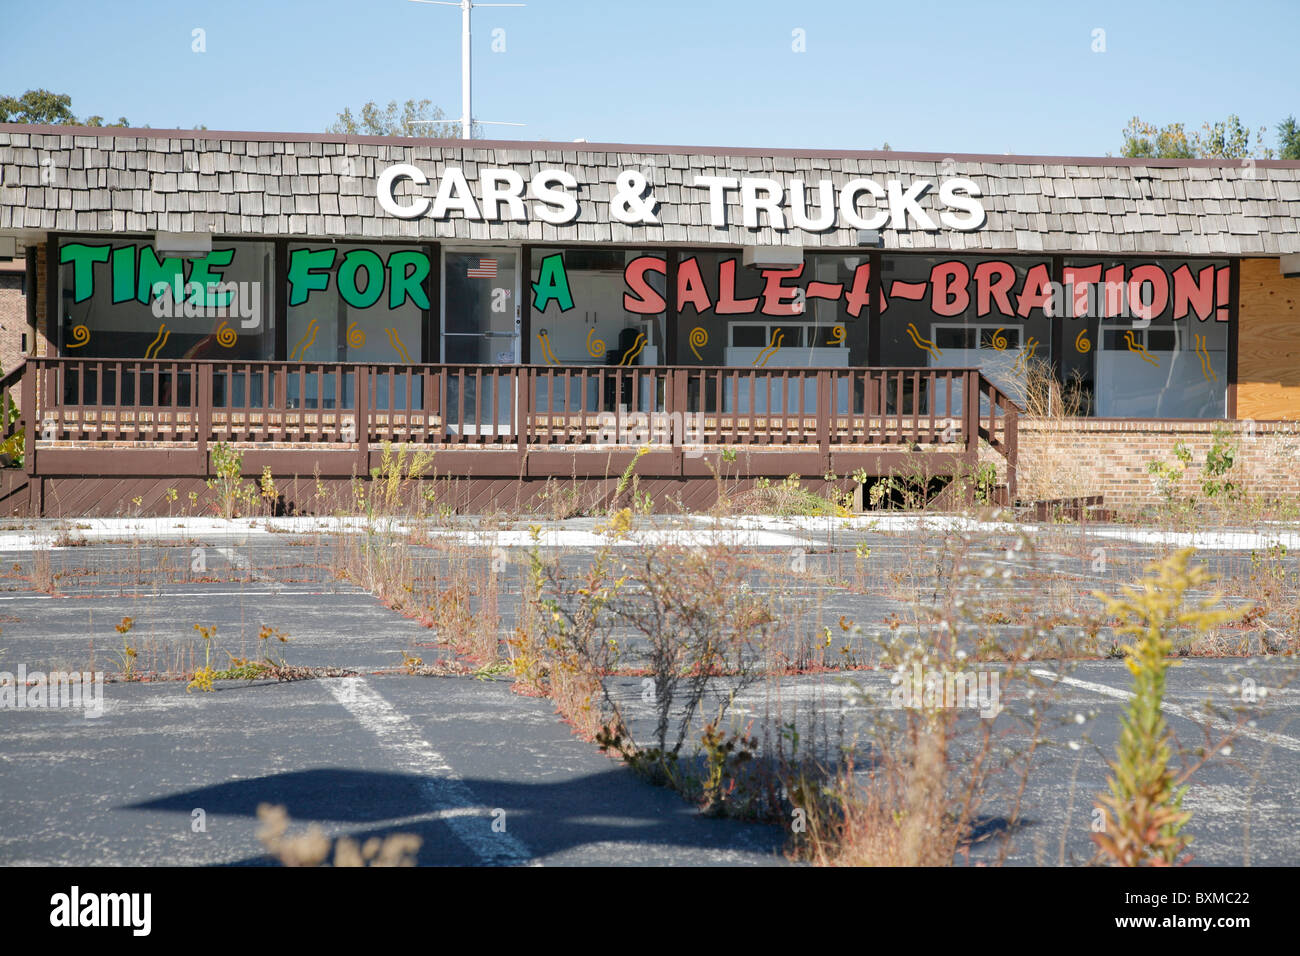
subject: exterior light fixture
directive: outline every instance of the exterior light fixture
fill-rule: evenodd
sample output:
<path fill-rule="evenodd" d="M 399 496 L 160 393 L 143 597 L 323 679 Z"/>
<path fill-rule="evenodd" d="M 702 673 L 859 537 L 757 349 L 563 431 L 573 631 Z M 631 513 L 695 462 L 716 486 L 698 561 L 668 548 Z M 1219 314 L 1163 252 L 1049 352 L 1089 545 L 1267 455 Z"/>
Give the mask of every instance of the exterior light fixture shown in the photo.
<path fill-rule="evenodd" d="M 160 231 L 155 236 L 155 249 L 165 257 L 194 258 L 203 258 L 212 252 L 212 234 L 164 232 Z"/>
<path fill-rule="evenodd" d="M 804 249 L 798 246 L 748 246 L 743 248 L 742 261 L 744 266 L 791 268 L 802 265 Z"/>

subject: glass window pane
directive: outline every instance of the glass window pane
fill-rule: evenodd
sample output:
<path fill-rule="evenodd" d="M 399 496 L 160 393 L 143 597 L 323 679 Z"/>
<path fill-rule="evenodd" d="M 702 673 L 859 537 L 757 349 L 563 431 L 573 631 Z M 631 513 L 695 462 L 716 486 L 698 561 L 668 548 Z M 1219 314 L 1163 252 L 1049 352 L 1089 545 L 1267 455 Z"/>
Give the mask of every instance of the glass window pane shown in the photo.
<path fill-rule="evenodd" d="M 249 360 L 274 358 L 274 245 L 268 242 L 214 240 L 212 253 L 199 259 L 167 258 L 145 240 L 119 240 L 112 243 L 93 238 L 64 238 L 59 243 L 60 335 L 62 355 L 90 358 L 184 358 Z"/>
<path fill-rule="evenodd" d="M 1063 377 L 1068 387 L 1080 393 L 1085 412 L 1104 417 L 1166 418 L 1217 418 L 1226 415 L 1228 319 L 1228 260 L 1117 260 L 1070 258 L 1065 260 L 1067 320 L 1063 356 Z"/>
<path fill-rule="evenodd" d="M 667 359 L 663 352 L 664 310 L 645 312 L 658 301 L 664 301 L 666 286 L 666 260 L 663 254 L 643 250 L 547 249 L 533 249 L 531 283 L 541 284 L 544 267 L 550 284 L 556 281 L 556 255 L 563 264 L 563 274 L 573 305 L 566 310 L 559 298 L 547 298 L 530 313 L 534 338 L 530 344 L 533 363 L 565 366 L 622 365 L 662 365 Z"/>
<path fill-rule="evenodd" d="M 326 278 L 326 288 L 308 291 L 305 301 L 287 306 L 286 358 L 293 361 L 411 364 L 421 362 L 428 288 L 427 275 L 431 265 L 424 249 L 416 246 L 337 244 L 292 245 L 289 250 L 290 277 L 298 273 L 295 268 Z M 319 253 L 334 252 L 332 263 Z"/>

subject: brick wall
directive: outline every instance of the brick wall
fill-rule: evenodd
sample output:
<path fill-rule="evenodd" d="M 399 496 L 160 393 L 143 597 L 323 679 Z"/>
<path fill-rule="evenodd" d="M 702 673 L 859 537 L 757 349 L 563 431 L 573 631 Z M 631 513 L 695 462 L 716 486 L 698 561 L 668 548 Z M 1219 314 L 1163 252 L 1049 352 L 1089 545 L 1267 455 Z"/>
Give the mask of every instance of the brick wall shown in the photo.
<path fill-rule="evenodd" d="M 49 304 L 50 293 L 47 276 L 47 263 L 51 250 L 52 242 L 43 242 L 34 247 L 29 247 L 27 255 L 35 257 L 37 278 L 36 285 L 36 301 L 35 308 L 36 340 L 33 344 L 32 354 L 39 356 L 53 356 L 57 354 L 57 329 L 55 325 L 56 319 L 49 317 Z"/>
<path fill-rule="evenodd" d="M 1072 420 L 1065 422 L 1025 419 L 1020 422 L 1019 491 L 1021 498 L 1069 497 L 1074 495 L 1103 494 L 1107 506 L 1128 508 L 1157 503 L 1162 499 L 1147 466 L 1153 460 L 1177 463 L 1173 448 L 1181 441 L 1192 451 L 1192 460 L 1177 486 L 1178 493 L 1199 495 L 1203 469 L 1216 426 L 1226 429 L 1229 441 L 1238 451 L 1232 479 L 1257 491 L 1288 499 L 1300 498 L 1300 422 L 1158 422 L 1131 420 Z"/>
<path fill-rule="evenodd" d="M 22 360 L 22 344 L 24 334 L 27 330 L 26 299 L 24 292 L 24 272 L 5 270 L 0 272 L 0 371 L 9 372 Z M 22 260 L 16 260 L 16 265 L 23 266 Z"/>

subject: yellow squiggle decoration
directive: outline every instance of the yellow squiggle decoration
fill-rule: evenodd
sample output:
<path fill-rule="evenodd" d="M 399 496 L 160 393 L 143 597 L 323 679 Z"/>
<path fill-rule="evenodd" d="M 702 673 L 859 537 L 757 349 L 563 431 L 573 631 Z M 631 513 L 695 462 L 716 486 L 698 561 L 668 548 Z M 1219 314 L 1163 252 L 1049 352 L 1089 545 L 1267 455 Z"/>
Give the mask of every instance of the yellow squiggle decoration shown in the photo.
<path fill-rule="evenodd" d="M 314 342 L 318 329 L 318 325 L 317 320 L 313 318 L 308 323 L 307 328 L 303 335 L 290 353 L 290 359 L 293 360 L 298 357 L 300 351 L 302 354 L 302 358 L 305 358 L 306 352 Z"/>
<path fill-rule="evenodd" d="M 359 349 L 365 346 L 366 340 L 366 334 L 357 323 L 353 323 L 347 330 L 347 343 L 350 348 Z"/>
<path fill-rule="evenodd" d="M 595 331 L 594 327 L 588 331 L 586 343 L 588 353 L 595 359 L 600 359 L 605 355 L 606 349 L 606 345 L 603 340 L 597 339 L 593 342 L 592 337 Z"/>
<path fill-rule="evenodd" d="M 632 348 L 627 352 L 622 360 L 619 364 L 625 366 L 630 366 L 634 360 L 639 356 L 648 342 L 644 333 L 638 333 L 637 337 Z"/>
<path fill-rule="evenodd" d="M 825 343 L 827 345 L 838 345 L 844 343 L 846 336 L 846 330 L 844 325 L 834 325 L 830 332 L 832 338 Z"/>
<path fill-rule="evenodd" d="M 80 324 L 73 327 L 72 332 L 72 336 L 73 342 L 65 346 L 70 349 L 79 348 L 84 346 L 90 341 L 90 330 L 84 324 Z"/>
<path fill-rule="evenodd" d="M 909 335 L 916 346 L 926 352 L 937 358 L 942 355 L 942 351 L 937 348 L 934 342 L 921 336 L 919 331 L 914 323 L 908 323 L 907 330 Z"/>
<path fill-rule="evenodd" d="M 549 365 L 558 365 L 560 364 L 554 355 L 549 340 L 549 338 L 545 332 L 537 333 L 537 337 L 541 345 L 543 360 Z"/>
<path fill-rule="evenodd" d="M 995 350 L 1004 351 L 1008 345 L 1008 341 L 1006 337 L 1003 333 L 1005 328 L 1000 327 L 991 335 L 990 343 Z"/>
<path fill-rule="evenodd" d="M 1207 337 L 1199 334 L 1194 334 L 1195 349 L 1201 364 L 1203 375 L 1207 381 L 1217 381 L 1217 374 L 1214 370 L 1208 348 Z"/>
<path fill-rule="evenodd" d="M 1087 335 L 1087 329 L 1085 326 L 1076 337 L 1075 344 L 1076 351 L 1082 354 L 1086 354 L 1090 352 L 1093 345 Z"/>
<path fill-rule="evenodd" d="M 166 345 L 170 336 L 170 332 L 164 323 L 159 326 L 158 334 L 146 349 L 144 354 L 146 359 L 156 359 Z"/>
<path fill-rule="evenodd" d="M 411 359 L 396 329 L 390 327 L 385 329 L 391 346 L 397 353 L 405 364 L 411 364 Z"/>
<path fill-rule="evenodd" d="M 704 361 L 699 350 L 708 344 L 709 338 L 707 331 L 703 327 L 697 326 L 690 331 L 688 338 L 688 343 L 693 353 L 699 361 Z"/>
<path fill-rule="evenodd" d="M 759 367 L 765 367 L 768 362 L 773 357 L 780 351 L 781 345 L 784 335 L 783 330 L 779 329 L 774 330 L 773 337 L 771 344 L 759 353 L 752 364 Z"/>
<path fill-rule="evenodd" d="M 1128 350 L 1136 354 L 1143 360 L 1154 366 L 1159 367 L 1159 361 L 1148 353 L 1145 346 L 1135 340 L 1132 330 L 1125 330 L 1124 336 Z"/>
<path fill-rule="evenodd" d="M 1027 374 L 1029 369 L 1028 362 L 1034 357 L 1037 348 L 1040 343 L 1036 338 L 1029 337 L 1012 367 L 1013 372 L 1019 369 Z"/>
<path fill-rule="evenodd" d="M 219 326 L 216 332 L 216 338 L 219 345 L 226 348 L 231 348 L 237 343 L 237 333 L 224 320 Z"/>

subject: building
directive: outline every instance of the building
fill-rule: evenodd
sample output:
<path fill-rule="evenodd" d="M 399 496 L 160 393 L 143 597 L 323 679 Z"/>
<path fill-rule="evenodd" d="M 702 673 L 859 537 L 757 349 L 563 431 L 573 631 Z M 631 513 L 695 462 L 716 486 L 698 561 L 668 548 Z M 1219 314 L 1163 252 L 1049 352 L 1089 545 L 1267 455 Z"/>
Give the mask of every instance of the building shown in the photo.
<path fill-rule="evenodd" d="M 27 502 L 47 514 L 161 508 L 166 489 L 201 486 L 217 441 L 242 446 L 246 473 L 342 483 L 373 468 L 385 440 L 435 447 L 440 476 L 456 476 L 460 504 L 476 508 L 532 496 L 546 479 L 613 481 L 643 442 L 652 446 L 636 470 L 653 494 L 706 503 L 723 447 L 740 451 L 731 473 L 741 483 L 767 476 L 882 475 L 917 466 L 945 480 L 990 461 L 1007 496 L 1023 493 L 1026 474 L 1062 453 L 1087 463 L 1089 492 L 1135 503 L 1151 493 L 1144 463 L 1185 440 L 1203 453 L 1216 424 L 1248 437 L 1282 436 L 1242 455 L 1247 467 L 1270 469 L 1300 415 L 1300 163 L 761 150 L 0 125 L 0 236 L 26 253 L 33 327 L 24 374 L 3 381 L 42 425 L 26 456 Z M 1044 368 L 1060 380 L 1072 421 L 1047 429 L 1024 409 Z M 1280 491 L 1300 492 L 1294 468 L 1276 479 Z"/>

